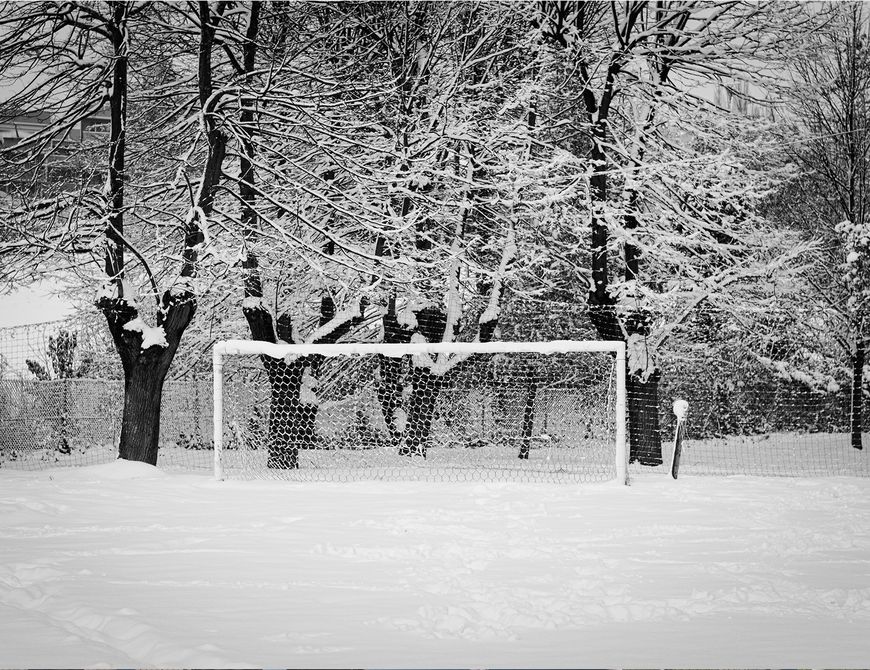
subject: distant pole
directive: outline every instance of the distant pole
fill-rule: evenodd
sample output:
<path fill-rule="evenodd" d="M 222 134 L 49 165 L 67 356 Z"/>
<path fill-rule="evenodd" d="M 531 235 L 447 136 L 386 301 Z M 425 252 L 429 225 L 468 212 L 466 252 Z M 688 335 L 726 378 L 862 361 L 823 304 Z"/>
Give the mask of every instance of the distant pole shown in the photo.
<path fill-rule="evenodd" d="M 688 408 L 688 402 L 679 398 L 673 404 L 673 412 L 676 418 L 676 422 L 671 470 L 672 477 L 677 480 L 679 467 L 684 431 L 684 426 Z"/>
<path fill-rule="evenodd" d="M 626 424 L 627 402 L 626 379 L 626 350 L 624 342 L 617 342 L 616 357 L 616 402 L 615 406 L 616 412 L 616 468 L 617 480 L 623 484 L 628 484 L 628 472 L 627 468 L 628 452 L 626 441 Z"/>

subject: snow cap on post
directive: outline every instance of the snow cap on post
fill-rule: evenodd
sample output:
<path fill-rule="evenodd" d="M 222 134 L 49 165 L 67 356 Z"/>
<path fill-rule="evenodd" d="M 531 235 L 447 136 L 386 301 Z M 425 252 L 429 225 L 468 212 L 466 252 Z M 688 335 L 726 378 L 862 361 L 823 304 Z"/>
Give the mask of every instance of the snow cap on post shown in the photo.
<path fill-rule="evenodd" d="M 677 419 L 681 422 L 685 420 L 689 405 L 688 402 L 682 399 L 676 399 L 673 404 L 673 412 Z"/>

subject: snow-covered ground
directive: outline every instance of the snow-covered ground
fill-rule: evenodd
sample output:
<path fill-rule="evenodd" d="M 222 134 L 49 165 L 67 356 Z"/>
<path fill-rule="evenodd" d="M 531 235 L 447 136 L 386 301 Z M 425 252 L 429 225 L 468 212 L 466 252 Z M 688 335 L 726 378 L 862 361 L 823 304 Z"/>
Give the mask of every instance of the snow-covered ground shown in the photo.
<path fill-rule="evenodd" d="M 646 666 L 866 666 L 870 652 L 870 479 L 847 478 L 639 477 L 632 485 L 397 482 L 215 482 L 205 475 L 171 474 L 140 464 L 117 461 L 106 465 L 35 472 L 0 471 L 0 667 L 152 666 L 431 666 Z"/>

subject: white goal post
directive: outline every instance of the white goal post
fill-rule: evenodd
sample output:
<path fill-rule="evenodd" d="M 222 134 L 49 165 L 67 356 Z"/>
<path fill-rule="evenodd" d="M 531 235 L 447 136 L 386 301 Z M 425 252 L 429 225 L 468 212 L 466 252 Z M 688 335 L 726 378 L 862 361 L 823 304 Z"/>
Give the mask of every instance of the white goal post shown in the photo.
<path fill-rule="evenodd" d="M 425 477 L 425 467 L 459 467 L 435 456 L 437 449 L 406 441 L 392 443 L 378 436 L 365 443 L 349 444 L 351 433 L 360 442 L 359 434 L 402 435 L 397 415 L 417 412 L 426 428 L 425 440 L 452 455 L 474 453 L 476 458 L 462 461 L 462 479 L 484 479 L 488 477 L 470 469 L 471 462 L 503 472 L 530 470 L 529 460 L 547 464 L 554 476 L 572 472 L 575 465 L 590 462 L 596 448 L 608 462 L 606 478 L 627 483 L 625 343 L 617 341 L 498 342 L 283 344 L 246 340 L 227 340 L 213 345 L 214 397 L 213 430 L 215 478 L 224 480 L 229 470 L 260 458 L 270 473 L 246 476 L 273 476 L 276 471 L 307 477 L 347 479 L 335 473 L 355 466 L 348 454 L 382 452 L 424 459 L 404 458 L 414 478 Z M 265 448 L 266 434 L 282 428 L 293 433 L 291 441 L 321 439 L 324 423 L 356 421 L 335 426 L 329 444 L 317 447 L 319 457 L 303 465 L 299 453 L 312 454 L 316 447 L 293 447 L 292 464 L 277 462 L 272 445 Z M 496 465 L 488 454 L 507 443 L 520 443 L 519 460 Z M 305 427 L 276 411 L 276 394 L 303 415 Z M 584 430 L 582 445 L 569 439 L 577 430 Z M 385 422 L 376 407 L 396 415 Z M 292 394 L 275 384 L 280 378 Z M 454 439 L 457 431 L 464 433 L 465 441 Z M 513 419 L 514 432 L 505 428 Z M 483 431 L 475 440 L 473 430 Z M 420 380 L 430 380 L 431 389 Z M 395 391 L 383 390 L 393 384 Z"/>

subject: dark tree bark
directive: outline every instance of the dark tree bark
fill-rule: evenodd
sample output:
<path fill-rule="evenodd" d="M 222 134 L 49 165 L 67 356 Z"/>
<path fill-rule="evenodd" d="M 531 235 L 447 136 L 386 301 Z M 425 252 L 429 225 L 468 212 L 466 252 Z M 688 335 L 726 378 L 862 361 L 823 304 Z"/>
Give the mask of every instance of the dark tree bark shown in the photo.
<path fill-rule="evenodd" d="M 794 117 L 800 121 L 802 132 L 808 139 L 791 149 L 793 156 L 802 162 L 816 182 L 810 184 L 821 197 L 812 216 L 803 216 L 808 220 L 818 220 L 823 226 L 811 232 L 825 241 L 831 252 L 828 262 L 832 269 L 842 261 L 841 254 L 850 252 L 841 236 L 834 245 L 829 224 L 844 219 L 861 228 L 868 224 L 868 185 L 870 181 L 870 162 L 868 158 L 870 103 L 866 93 L 870 85 L 870 62 L 867 57 L 867 15 L 864 3 L 833 3 L 825 22 L 831 27 L 812 36 L 813 51 L 795 60 L 793 67 L 802 80 L 813 87 L 813 95 L 807 95 L 802 91 L 793 99 Z M 853 448 L 862 450 L 863 410 L 863 366 L 866 360 L 867 341 L 864 337 L 866 300 L 862 300 L 859 285 L 840 286 L 841 276 L 834 285 L 823 283 L 819 288 L 823 303 L 839 303 L 849 316 L 852 342 L 845 336 L 842 341 L 852 364 L 852 378 L 848 401 L 850 417 L 850 443 Z M 855 297 L 859 300 L 854 306 L 850 304 Z"/>
<path fill-rule="evenodd" d="M 124 246 L 123 241 L 123 219 L 126 143 L 128 53 L 125 42 L 127 11 L 124 2 L 116 1 L 112 5 L 112 20 L 108 27 L 113 49 L 113 85 L 109 102 L 110 124 L 110 137 L 108 167 L 109 208 L 105 233 L 107 244 L 105 259 L 105 271 L 109 280 L 117 282 L 119 298 L 123 298 L 123 287 L 120 279 L 123 275 Z"/>
<path fill-rule="evenodd" d="M 656 366 L 646 377 L 630 372 L 626 375 L 628 414 L 629 461 L 651 466 L 658 466 L 663 462 L 662 449 L 662 439 L 659 415 L 659 386 L 661 379 L 661 370 Z M 627 339 L 634 335 L 649 336 L 650 328 L 648 316 L 638 309 L 624 321 Z M 625 280 L 638 280 L 641 264 L 641 254 L 635 245 L 625 244 Z M 635 213 L 638 206 L 637 191 L 632 191 L 630 198 L 630 212 L 625 218 L 626 229 L 635 229 L 639 225 Z"/>
<path fill-rule="evenodd" d="M 279 469 L 298 469 L 298 452 L 305 434 L 313 441 L 313 431 L 304 423 L 300 396 L 304 371 L 308 363 L 306 359 L 298 359 L 289 364 L 283 360 L 264 355 L 259 357 L 266 373 L 270 389 L 269 411 L 266 441 L 267 457 L 267 467 Z M 289 314 L 285 313 L 278 317 L 276 329 L 271 314 L 259 300 L 244 304 L 243 310 L 253 340 L 276 343 L 279 339 L 287 343 L 294 343 Z M 246 297 L 262 298 L 262 294 L 252 295 L 251 286 L 260 287 L 259 273 L 255 271 L 248 274 L 255 281 L 245 280 Z"/>
<path fill-rule="evenodd" d="M 379 356 L 380 378 L 378 396 L 391 441 L 401 454 L 425 456 L 441 389 L 450 385 L 462 363 L 446 374 L 434 374 L 426 367 L 417 367 L 412 360 Z M 427 104 L 430 67 L 439 60 L 432 57 L 426 22 L 431 5 L 421 4 L 413 12 L 401 45 L 396 45 L 391 63 L 396 81 L 397 103 L 402 112 L 396 131 L 405 154 L 415 155 L 413 136 L 420 130 L 426 135 L 433 133 L 443 122 L 443 118 L 431 116 Z M 416 327 L 406 329 L 397 319 L 396 295 L 390 297 L 387 311 L 383 318 L 385 343 L 407 343 L 417 333 L 428 342 L 456 341 L 459 323 L 448 324 L 448 311 L 439 307 L 427 307 L 415 312 Z M 473 143 L 463 143 L 470 163 L 471 175 L 467 198 L 473 205 L 464 207 L 453 234 L 460 239 L 466 236 L 491 234 L 492 212 L 486 211 L 485 167 L 478 158 Z M 443 231 L 443 224 L 421 212 L 414 222 L 414 248 L 411 256 L 423 269 L 431 262 L 433 248 L 450 241 Z M 405 195 L 393 205 L 403 218 L 409 216 L 417 205 L 407 191 L 424 196 L 436 187 L 433 181 L 426 185 L 407 184 Z M 416 280 L 416 287 L 423 295 L 438 295 L 440 278 L 423 275 Z M 490 69 L 479 63 L 468 68 L 472 85 L 480 85 L 490 74 Z M 497 318 L 479 324 L 478 340 L 484 342 L 491 340 L 497 325 Z M 445 169 L 449 169 L 451 158 L 448 148 L 441 148 L 434 162 Z M 396 419 L 406 391 L 408 391 L 405 428 L 401 430 Z M 397 181 L 406 179 L 411 169 L 407 161 L 398 164 Z M 483 33 L 472 12 L 468 18 L 470 35 L 477 30 Z M 391 253 L 385 241 L 379 240 L 375 250 L 378 255 Z M 469 225 L 474 226 L 475 216 L 485 223 L 473 232 L 466 231 Z M 456 166 L 460 163 L 456 146 Z"/>
<path fill-rule="evenodd" d="M 531 446 L 531 438 L 533 433 L 535 416 L 534 409 L 538 388 L 536 381 L 531 376 L 526 389 L 522 424 L 521 427 L 521 442 L 519 456 L 520 459 L 528 459 Z"/>
<path fill-rule="evenodd" d="M 124 411 L 121 432 L 119 458 L 143 462 L 156 465 L 158 456 L 160 419 L 162 395 L 162 390 L 166 374 L 165 356 L 153 355 L 137 362 L 129 376 L 125 378 Z"/>
<path fill-rule="evenodd" d="M 98 304 L 105 316 L 115 345 L 121 358 L 124 375 L 124 401 L 119 448 L 119 457 L 127 460 L 142 461 L 156 466 L 159 452 L 159 433 L 162 391 L 167 374 L 183 334 L 194 314 L 195 304 L 189 299 L 178 302 L 178 296 L 172 296 L 167 292 L 163 297 L 164 312 L 160 313 L 157 323 L 165 333 L 166 347 L 156 344 L 143 349 L 143 333 L 124 327 L 138 316 L 138 311 L 125 300 L 114 298 L 102 298 Z"/>
<path fill-rule="evenodd" d="M 661 431 L 659 422 L 658 393 L 661 372 L 657 368 L 644 379 L 627 369 L 626 377 L 629 433 L 630 461 L 652 466 L 660 465 L 662 461 Z M 626 318 L 624 331 L 618 319 L 613 298 L 608 292 L 609 276 L 607 257 L 607 231 L 599 216 L 593 213 L 592 246 L 592 273 L 593 283 L 589 297 L 590 318 L 600 337 L 605 340 L 626 340 L 634 335 L 648 335 L 648 326 L 645 315 L 637 313 Z M 625 261 L 625 275 L 627 280 L 637 280 L 641 265 L 641 255 L 634 245 L 626 243 L 624 247 Z M 590 190 L 594 207 L 603 207 L 607 197 L 607 175 L 595 175 L 592 179 L 593 186 Z M 633 228 L 638 225 L 635 216 L 627 216 L 626 228 Z M 593 151 L 593 159 L 597 155 L 599 160 L 604 160 L 604 151 Z"/>
<path fill-rule="evenodd" d="M 662 465 L 662 440 L 659 413 L 659 385 L 662 373 L 656 369 L 646 380 L 634 374 L 627 375 L 628 415 L 629 425 L 630 461 L 649 466 Z"/>
<path fill-rule="evenodd" d="M 443 380 L 443 376 L 431 374 L 426 368 L 414 367 L 411 373 L 411 392 L 408 409 L 407 424 L 405 431 L 403 443 L 399 451 L 401 455 L 413 456 L 417 455 L 425 457 L 435 411 L 435 407 Z"/>
<path fill-rule="evenodd" d="M 599 170 L 590 179 L 590 197 L 592 209 L 591 225 L 592 277 L 592 285 L 590 289 L 590 304 L 601 309 L 613 306 L 613 299 L 609 293 L 609 275 L 607 246 L 608 234 L 603 212 L 608 196 L 608 179 L 605 171 L 606 154 L 602 146 L 606 139 L 606 124 L 599 121 L 593 128 L 594 139 L 591 157 L 593 164 L 599 166 Z"/>
<path fill-rule="evenodd" d="M 377 393 L 390 437 L 390 443 L 398 448 L 400 455 L 425 455 L 434 413 L 435 404 L 442 380 L 441 376 L 431 374 L 427 369 L 416 366 L 406 359 L 396 358 L 380 355 L 379 360 L 381 378 L 378 386 Z M 416 329 L 429 341 L 440 341 L 446 322 L 446 313 L 434 308 L 426 308 L 415 314 L 418 324 Z M 404 327 L 398 322 L 396 302 L 393 296 L 389 302 L 387 311 L 383 319 L 385 343 L 409 343 L 414 331 Z M 404 428 L 398 425 L 397 412 L 402 406 L 405 383 L 403 377 L 407 365 L 410 365 L 410 391 Z"/>
<path fill-rule="evenodd" d="M 267 467 L 279 469 L 298 469 L 298 455 L 300 448 L 311 447 L 314 438 L 313 418 L 309 419 L 310 413 L 303 410 L 303 404 L 299 401 L 303 375 L 306 366 L 304 361 L 297 360 L 290 364 L 268 356 L 261 356 L 270 384 L 270 397 L 267 446 L 268 452 Z"/>
<path fill-rule="evenodd" d="M 862 438 L 863 388 L 863 369 L 865 362 L 865 343 L 859 336 L 856 342 L 855 349 L 852 359 L 853 372 L 850 407 L 851 411 L 850 430 L 852 447 L 859 450 L 863 449 Z"/>
<path fill-rule="evenodd" d="M 241 141 L 242 150 L 239 157 L 239 193 L 242 207 L 241 220 L 246 247 L 246 253 L 242 265 L 245 297 L 262 298 L 262 287 L 257 258 L 250 246 L 258 227 L 258 216 L 255 208 L 256 200 L 256 174 L 254 165 L 255 151 L 253 140 L 256 130 L 254 107 L 254 100 L 247 95 L 242 98 L 240 117 Z M 250 20 L 246 30 L 242 62 L 243 72 L 246 86 L 251 86 L 256 62 L 257 45 L 256 40 L 259 24 L 260 2 L 252 2 L 250 9 Z"/>
<path fill-rule="evenodd" d="M 266 446 L 268 450 L 267 467 L 282 469 L 295 469 L 299 467 L 298 450 L 316 448 L 316 433 L 315 424 L 319 408 L 315 404 L 303 402 L 301 396 L 304 376 L 307 369 L 314 371 L 321 361 L 321 357 L 309 356 L 299 358 L 290 363 L 262 354 L 261 361 L 266 371 L 270 387 L 270 398 L 268 432 Z M 242 308 L 254 340 L 275 343 L 280 340 L 291 345 L 294 341 L 290 317 L 285 311 L 279 318 L 274 329 L 272 316 L 261 301 L 253 301 Z M 358 315 L 337 324 L 331 331 L 314 342 L 319 344 L 336 342 L 362 321 L 365 307 L 362 301 Z M 327 325 L 337 313 L 334 302 L 330 296 L 324 296 L 321 301 L 320 326 Z M 246 284 L 246 293 L 252 284 Z M 259 284 L 259 273 L 256 278 Z"/>
<path fill-rule="evenodd" d="M 306 369 L 315 374 L 323 357 L 311 356 L 300 358 L 290 363 L 264 355 L 261 359 L 270 384 L 270 400 L 267 445 L 268 452 L 267 467 L 293 470 L 299 467 L 298 450 L 316 447 L 316 421 L 318 408 L 315 404 L 303 402 L 301 396 Z M 253 340 L 275 343 L 279 340 L 290 344 L 294 343 L 290 314 L 284 311 L 273 323 L 273 317 L 263 302 L 263 290 L 258 258 L 252 246 L 259 233 L 259 218 L 256 207 L 259 192 L 256 185 L 255 148 L 256 119 L 253 99 L 244 95 L 240 118 L 242 152 L 240 156 L 239 194 L 242 205 L 242 221 L 247 253 L 242 263 L 244 296 L 243 311 Z M 261 3 L 253 2 L 243 50 L 241 70 L 247 85 L 251 84 L 256 68 L 257 47 L 256 43 Z M 314 343 L 335 343 L 363 320 L 366 304 L 363 300 L 359 313 L 336 324 Z M 338 312 L 333 298 L 327 294 L 321 298 L 319 326 L 324 326 L 332 321 Z M 334 171 L 328 171 L 324 179 L 331 182 L 335 177 Z M 334 253 L 332 241 L 326 244 L 326 254 Z"/>
<path fill-rule="evenodd" d="M 405 358 L 397 358 L 379 355 L 378 362 L 380 373 L 380 378 L 377 388 L 377 397 L 381 406 L 383 416 L 389 433 L 390 445 L 399 448 L 402 438 L 402 431 L 398 425 L 396 413 L 402 404 L 403 382 L 402 378 L 406 363 Z M 385 343 L 409 343 L 412 333 L 398 322 L 396 300 L 394 295 L 389 300 L 387 310 L 383 318 L 384 338 Z"/>

